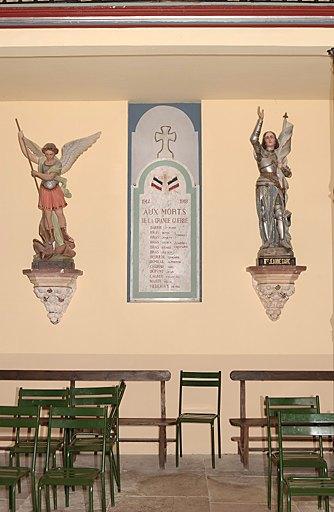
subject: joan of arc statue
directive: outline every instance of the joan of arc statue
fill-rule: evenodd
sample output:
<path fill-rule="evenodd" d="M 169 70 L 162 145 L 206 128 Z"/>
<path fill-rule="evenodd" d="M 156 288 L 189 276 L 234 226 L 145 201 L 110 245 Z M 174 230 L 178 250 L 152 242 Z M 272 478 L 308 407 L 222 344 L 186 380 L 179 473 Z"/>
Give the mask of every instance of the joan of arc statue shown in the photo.
<path fill-rule="evenodd" d="M 256 183 L 256 205 L 259 222 L 260 235 L 262 240 L 262 245 L 257 256 L 276 257 L 293 256 L 293 252 L 289 230 L 291 222 L 291 213 L 286 209 L 287 200 L 288 180 L 293 175 L 287 163 L 287 156 L 290 152 L 293 126 L 287 119 L 287 113 L 283 117 L 283 124 L 281 134 L 277 137 L 273 131 L 264 132 L 261 143 L 260 136 L 264 118 L 264 111 L 259 106 L 257 111 L 258 117 L 254 130 L 250 138 L 260 175 Z"/>

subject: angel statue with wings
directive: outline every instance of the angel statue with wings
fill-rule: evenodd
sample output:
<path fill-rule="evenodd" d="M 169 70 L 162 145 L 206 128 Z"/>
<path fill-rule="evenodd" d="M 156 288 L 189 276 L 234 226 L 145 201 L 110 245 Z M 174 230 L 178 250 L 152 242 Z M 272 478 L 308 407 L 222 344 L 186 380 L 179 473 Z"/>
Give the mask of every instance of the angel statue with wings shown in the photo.
<path fill-rule="evenodd" d="M 287 191 L 289 187 L 287 180 L 292 174 L 287 162 L 287 156 L 291 150 L 291 141 L 293 126 L 287 119 L 287 113 L 283 117 L 283 124 L 281 134 L 277 137 L 273 131 L 264 132 L 261 143 L 259 139 L 264 119 L 264 110 L 257 108 L 258 119 L 250 140 L 254 150 L 254 154 L 260 174 L 256 183 L 256 205 L 259 222 L 259 226 L 262 243 L 258 256 L 265 256 L 269 257 L 282 256 L 293 257 L 293 252 L 289 230 L 291 222 L 291 213 L 286 209 L 287 199 Z"/>
<path fill-rule="evenodd" d="M 67 204 L 65 198 L 70 198 L 71 194 L 66 187 L 67 180 L 62 176 L 69 171 L 79 156 L 97 141 L 101 132 L 66 143 L 61 149 L 61 159 L 56 156 L 59 151 L 54 143 L 47 143 L 42 148 L 24 136 L 20 129 L 18 135 L 19 142 L 23 155 L 30 161 L 31 173 L 35 180 L 39 195 L 38 208 L 43 212 L 39 227 L 39 234 L 42 241 L 35 239 L 33 243 L 35 252 L 40 259 L 49 259 L 57 255 L 62 257 L 73 258 L 75 254 L 74 250 L 75 244 L 73 239 L 68 233 L 66 219 L 63 211 Z M 32 162 L 38 165 L 37 170 L 32 169 Z M 38 186 L 36 178 L 40 179 L 40 185 Z"/>

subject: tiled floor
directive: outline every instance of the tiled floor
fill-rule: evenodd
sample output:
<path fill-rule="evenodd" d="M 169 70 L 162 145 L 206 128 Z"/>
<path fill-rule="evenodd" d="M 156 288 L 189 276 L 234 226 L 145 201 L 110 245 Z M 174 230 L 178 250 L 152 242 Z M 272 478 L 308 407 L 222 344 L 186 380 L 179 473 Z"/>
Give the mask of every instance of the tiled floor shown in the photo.
<path fill-rule="evenodd" d="M 166 470 L 160 471 L 157 466 L 157 457 L 149 455 L 143 456 L 133 456 L 122 456 L 122 492 L 117 495 L 116 507 L 111 509 L 108 491 L 108 512 L 267 512 L 266 499 L 266 480 L 264 476 L 264 460 L 262 455 L 252 455 L 250 469 L 247 471 L 243 469 L 236 455 L 224 455 L 221 461 L 217 462 L 217 468 L 212 470 L 209 456 L 190 455 L 181 459 L 180 467 L 176 469 L 174 463 L 174 457 L 169 457 Z M 88 509 L 87 493 L 79 488 L 70 494 L 70 508 L 64 508 L 63 489 L 58 490 L 58 512 L 83 512 Z M 32 508 L 29 492 L 28 483 L 25 482 L 21 494 L 17 494 L 17 512 L 31 512 Z M 317 511 L 317 504 L 315 499 L 294 500 L 293 512 L 306 512 Z M 0 511 L 8 511 L 8 504 L 6 492 L 1 488 L 0 495 Z M 99 488 L 97 484 L 94 494 L 94 511 L 101 512 Z M 87 464 L 88 456 L 81 456 L 78 460 L 81 466 Z M 277 511 L 274 503 L 273 511 Z"/>

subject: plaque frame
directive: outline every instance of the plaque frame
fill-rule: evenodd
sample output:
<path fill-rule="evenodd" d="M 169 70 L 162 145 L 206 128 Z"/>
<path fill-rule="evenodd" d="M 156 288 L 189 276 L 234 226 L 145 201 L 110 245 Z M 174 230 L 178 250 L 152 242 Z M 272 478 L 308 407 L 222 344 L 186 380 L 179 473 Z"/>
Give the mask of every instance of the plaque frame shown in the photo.
<path fill-rule="evenodd" d="M 128 232 L 127 275 L 127 301 L 131 303 L 146 302 L 202 302 L 202 206 L 201 187 L 202 183 L 201 168 L 201 103 L 185 103 L 129 104 L 128 153 Z M 190 217 L 190 232 L 191 262 L 190 277 L 191 287 L 190 291 L 139 291 L 139 223 L 140 195 L 144 193 L 144 183 L 149 173 L 154 169 L 163 166 L 173 168 L 183 175 L 186 186 L 186 193 L 190 195 L 191 200 Z M 163 159 L 157 159 L 148 163 L 141 171 L 138 183 L 134 184 L 132 169 L 132 136 L 136 122 L 130 119 L 131 109 L 135 108 L 138 119 L 149 110 L 160 105 L 178 108 L 184 112 L 198 129 L 193 131 L 197 134 L 198 181 L 194 183 L 194 177 L 183 163 L 177 160 Z M 191 119 L 195 114 L 197 124 Z"/>

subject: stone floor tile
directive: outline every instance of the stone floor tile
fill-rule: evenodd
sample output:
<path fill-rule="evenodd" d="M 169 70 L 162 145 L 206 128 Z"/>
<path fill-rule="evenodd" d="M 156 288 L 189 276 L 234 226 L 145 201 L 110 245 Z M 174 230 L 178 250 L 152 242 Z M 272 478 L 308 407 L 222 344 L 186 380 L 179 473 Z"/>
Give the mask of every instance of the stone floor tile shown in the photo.
<path fill-rule="evenodd" d="M 167 459 L 166 470 L 189 471 L 187 470 L 194 471 L 205 471 L 205 456 L 201 455 L 183 455 L 183 457 L 179 459 L 179 466 L 180 467 L 176 468 L 175 461 L 175 455 L 168 455 Z"/>
<path fill-rule="evenodd" d="M 173 512 L 209 512 L 210 508 L 209 499 L 205 497 L 174 497 Z"/>
<path fill-rule="evenodd" d="M 300 499 L 293 499 L 292 502 L 294 506 L 298 512 L 314 512 L 318 511 L 318 508 L 317 499 L 304 499 L 298 498 Z M 334 512 L 334 504 L 330 502 L 330 512 Z M 324 511 L 324 509 L 321 510 Z"/>
<path fill-rule="evenodd" d="M 150 474 L 131 471 L 124 471 L 122 474 L 122 494 L 126 494 L 134 496 L 208 496 L 207 484 L 205 475 L 194 472 L 180 472 L 174 471 L 174 473 L 162 472 Z"/>
<path fill-rule="evenodd" d="M 265 504 L 251 503 L 236 503 L 224 502 L 226 503 L 220 502 L 210 502 L 210 512 L 268 512 L 268 508 Z M 299 512 L 297 506 L 292 506 L 292 512 Z"/>
<path fill-rule="evenodd" d="M 121 456 L 122 470 L 131 470 L 135 471 L 138 470 L 142 473 L 147 472 L 151 473 L 153 471 L 158 474 L 178 471 L 178 472 L 189 471 L 205 472 L 204 459 L 203 455 L 186 455 L 182 457 L 178 469 L 175 465 L 175 455 L 168 455 L 165 469 L 160 469 L 158 459 L 156 455 L 124 455 L 126 456 Z"/>
<path fill-rule="evenodd" d="M 163 498 L 165 497 L 121 497 L 119 501 L 116 502 L 116 506 L 110 509 L 110 511 L 119 512 L 173 512 L 173 507 L 174 497 Z"/>
<path fill-rule="evenodd" d="M 251 454 L 249 464 L 249 468 L 245 469 L 242 464 L 239 457 L 233 454 L 222 454 L 222 458 L 220 459 L 216 456 L 216 467 L 214 470 L 212 467 L 211 460 L 210 456 L 203 456 L 206 473 L 208 474 L 217 475 L 221 473 L 236 473 L 240 474 L 262 476 L 267 470 L 267 463 L 266 458 L 264 454 Z"/>
<path fill-rule="evenodd" d="M 207 478 L 210 501 L 215 502 L 225 501 L 232 502 L 265 504 L 267 499 L 266 496 L 265 478 L 261 477 L 238 475 L 231 475 L 227 474 L 223 476 L 217 476 L 209 475 Z"/>

